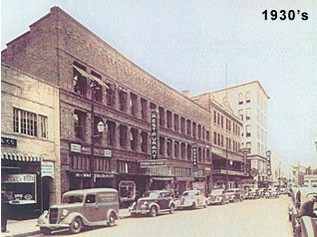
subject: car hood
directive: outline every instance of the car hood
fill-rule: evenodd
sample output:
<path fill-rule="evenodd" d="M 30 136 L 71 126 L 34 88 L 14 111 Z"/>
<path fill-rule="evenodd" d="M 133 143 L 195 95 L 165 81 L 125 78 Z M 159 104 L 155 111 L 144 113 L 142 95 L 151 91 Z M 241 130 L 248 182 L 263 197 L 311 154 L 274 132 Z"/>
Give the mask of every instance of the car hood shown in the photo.
<path fill-rule="evenodd" d="M 146 197 L 144 198 L 140 198 L 139 197 L 138 202 L 141 202 L 144 201 L 142 202 L 147 201 L 153 201 L 157 200 L 157 199 Z"/>
<path fill-rule="evenodd" d="M 80 203 L 74 203 L 70 204 L 60 204 L 58 205 L 56 204 L 57 205 L 53 205 L 49 208 L 56 208 L 60 209 L 65 208 L 74 208 L 82 206 L 82 204 Z"/>

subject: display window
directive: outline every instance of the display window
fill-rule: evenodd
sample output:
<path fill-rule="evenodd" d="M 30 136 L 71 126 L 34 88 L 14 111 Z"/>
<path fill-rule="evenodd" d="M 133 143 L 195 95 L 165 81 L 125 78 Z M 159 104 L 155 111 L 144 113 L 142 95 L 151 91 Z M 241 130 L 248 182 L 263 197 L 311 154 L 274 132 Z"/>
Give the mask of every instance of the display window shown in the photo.
<path fill-rule="evenodd" d="M 134 200 L 136 196 L 136 185 L 134 181 L 121 181 L 119 184 L 119 193 L 120 199 L 121 201 L 125 201 Z"/>

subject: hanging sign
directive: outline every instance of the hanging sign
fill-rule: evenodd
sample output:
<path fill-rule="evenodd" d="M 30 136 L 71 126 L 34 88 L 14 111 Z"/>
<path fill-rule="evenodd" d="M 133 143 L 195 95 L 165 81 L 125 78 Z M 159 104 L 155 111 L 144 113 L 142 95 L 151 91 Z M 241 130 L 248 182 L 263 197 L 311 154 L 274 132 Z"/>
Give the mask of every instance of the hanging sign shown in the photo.
<path fill-rule="evenodd" d="M 45 177 L 46 176 L 54 178 L 54 162 L 50 161 L 42 161 L 41 164 L 41 177 Z"/>
<path fill-rule="evenodd" d="M 152 111 L 151 114 L 151 153 L 152 159 L 158 159 L 157 154 L 157 113 L 154 111 Z"/>

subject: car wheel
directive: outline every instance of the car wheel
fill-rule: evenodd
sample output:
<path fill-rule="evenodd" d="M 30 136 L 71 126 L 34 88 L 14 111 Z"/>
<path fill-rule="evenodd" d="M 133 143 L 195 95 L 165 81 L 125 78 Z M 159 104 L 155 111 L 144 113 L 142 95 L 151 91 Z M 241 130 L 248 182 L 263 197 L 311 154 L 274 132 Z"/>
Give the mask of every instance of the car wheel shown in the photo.
<path fill-rule="evenodd" d="M 154 206 L 152 206 L 150 210 L 150 215 L 151 217 L 155 217 L 157 214 L 157 208 Z"/>
<path fill-rule="evenodd" d="M 196 205 L 194 201 L 191 206 L 191 209 L 195 209 L 196 207 Z"/>
<path fill-rule="evenodd" d="M 70 225 L 70 227 L 69 231 L 73 234 L 79 233 L 81 230 L 83 225 L 81 219 L 78 217 L 76 217 Z"/>
<path fill-rule="evenodd" d="M 115 225 L 116 219 L 116 215 L 115 217 L 114 213 L 111 213 L 109 217 L 108 224 L 108 226 L 112 227 Z"/>
<path fill-rule="evenodd" d="M 50 235 L 51 233 L 51 229 L 44 227 L 40 227 L 40 230 L 42 234 L 46 235 Z"/>
<path fill-rule="evenodd" d="M 173 203 L 170 208 L 170 214 L 173 214 L 175 211 L 175 205 Z"/>

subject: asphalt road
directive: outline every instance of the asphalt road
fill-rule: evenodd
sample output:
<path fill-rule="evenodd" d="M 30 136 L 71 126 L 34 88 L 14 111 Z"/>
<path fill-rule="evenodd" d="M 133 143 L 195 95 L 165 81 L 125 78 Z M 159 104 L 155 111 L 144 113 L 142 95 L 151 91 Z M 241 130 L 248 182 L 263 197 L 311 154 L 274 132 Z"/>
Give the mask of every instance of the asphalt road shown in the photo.
<path fill-rule="evenodd" d="M 163 237 L 167 236 L 182 237 L 206 236 L 225 237 L 291 237 L 291 229 L 287 214 L 287 209 L 290 199 L 286 196 L 280 196 L 280 199 L 268 199 L 246 200 L 242 202 L 220 206 L 210 206 L 204 209 L 188 210 L 177 211 L 173 214 L 164 214 L 153 218 L 149 217 L 142 217 L 134 218 L 130 217 L 117 221 L 117 226 L 113 227 L 104 227 L 85 230 L 79 234 L 75 235 L 60 234 L 54 234 L 54 236 L 70 236 L 91 237 L 96 236 L 123 237 L 127 236 L 132 237 Z"/>

